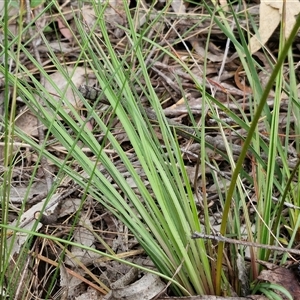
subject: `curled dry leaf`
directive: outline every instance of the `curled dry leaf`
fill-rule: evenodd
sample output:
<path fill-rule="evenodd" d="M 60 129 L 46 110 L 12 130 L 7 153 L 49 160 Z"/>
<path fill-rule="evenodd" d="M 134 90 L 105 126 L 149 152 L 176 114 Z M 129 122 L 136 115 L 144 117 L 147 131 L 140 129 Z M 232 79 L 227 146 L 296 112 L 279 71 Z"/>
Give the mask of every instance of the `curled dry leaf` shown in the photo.
<path fill-rule="evenodd" d="M 46 207 L 46 211 L 43 210 L 45 206 L 46 198 L 37 204 L 33 206 L 28 210 L 24 213 L 19 221 L 17 220 L 12 223 L 11 226 L 15 226 L 19 228 L 24 229 L 31 231 L 34 229 L 37 233 L 42 226 L 41 222 L 35 228 L 34 226 L 36 222 L 35 215 L 36 211 L 43 211 L 49 215 L 54 213 L 57 206 L 60 198 L 60 194 L 54 194 L 51 198 L 47 203 Z M 7 241 L 8 249 L 11 249 L 10 255 L 12 258 L 14 254 L 18 254 L 20 250 L 23 245 L 28 239 L 28 233 L 17 233 L 17 237 L 15 239 L 12 235 Z M 13 245 L 10 244 L 13 243 Z"/>
<path fill-rule="evenodd" d="M 259 12 L 260 20 L 260 25 L 258 34 L 252 37 L 249 44 L 249 48 L 252 54 L 256 52 L 266 43 L 273 33 L 279 24 L 281 20 L 285 20 L 285 33 L 284 31 L 285 38 L 288 38 L 294 25 L 296 21 L 295 16 L 299 14 L 300 10 L 300 1 L 290 1 L 276 0 L 278 1 L 261 0 L 260 7 L 260 14 Z M 285 11 L 285 15 L 281 14 Z M 282 8 L 285 4 L 285 9 Z"/>
<path fill-rule="evenodd" d="M 75 229 L 73 237 L 73 242 L 83 245 L 87 247 L 94 248 L 95 238 L 93 234 L 92 235 L 93 228 L 92 224 L 90 220 L 82 217 L 80 221 L 82 225 Z M 72 246 L 70 252 L 71 256 L 66 258 L 65 263 L 70 266 L 77 266 L 78 262 L 82 263 L 87 266 L 93 263 L 95 259 L 99 258 L 99 254 L 94 252 L 83 249 L 80 247 Z"/>
<path fill-rule="evenodd" d="M 171 5 L 175 13 L 182 14 L 186 13 L 186 8 L 184 2 L 185 1 L 179 0 L 173 0 L 171 3 Z"/>
<path fill-rule="evenodd" d="M 293 271 L 289 269 L 275 265 L 270 263 L 258 261 L 268 269 L 262 271 L 259 275 L 258 278 L 260 280 L 267 281 L 271 283 L 277 284 L 283 287 L 288 291 L 289 291 L 295 300 L 300 300 L 300 286 L 298 281 Z M 285 299 L 287 298 L 282 298 Z"/>
<path fill-rule="evenodd" d="M 60 285 L 61 287 L 66 289 L 69 300 L 70 299 L 81 294 L 80 289 L 81 288 L 79 288 L 82 283 L 82 282 L 81 278 L 74 276 L 69 276 L 69 274 L 67 273 L 65 268 L 60 268 Z M 77 268 L 76 271 L 77 274 L 83 277 L 86 275 L 84 270 L 80 269 L 82 268 Z"/>
<path fill-rule="evenodd" d="M 110 297 L 105 298 L 108 300 L 116 300 L 120 299 L 125 300 L 150 300 L 161 292 L 162 292 L 165 287 L 165 285 L 158 276 L 153 274 L 147 273 L 139 280 L 130 285 L 122 287 L 117 288 L 115 282 Z"/>
<path fill-rule="evenodd" d="M 50 75 L 51 81 L 46 81 L 45 85 L 45 89 L 58 101 L 61 101 L 61 97 L 58 95 L 56 89 L 52 86 L 56 85 L 58 89 L 59 88 L 67 101 L 76 108 L 77 107 L 81 105 L 79 103 L 78 105 L 78 100 L 75 95 L 72 89 L 68 83 L 68 79 L 64 78 L 66 77 L 59 71 L 56 71 L 56 72 Z M 75 71 L 73 67 L 67 67 L 66 70 L 68 74 L 70 74 L 73 84 L 78 87 L 85 82 L 85 78 L 86 76 L 91 70 L 81 67 L 77 67 Z M 65 110 L 69 112 L 68 108 Z"/>
<path fill-rule="evenodd" d="M 73 38 L 73 34 L 69 28 L 64 21 L 60 18 L 57 19 L 59 29 L 62 35 L 71 42 L 72 42 Z"/>
<path fill-rule="evenodd" d="M 10 201 L 15 204 L 22 204 L 25 198 L 26 196 L 28 200 L 35 196 L 41 194 L 47 190 L 47 186 L 45 181 L 37 181 L 32 184 L 32 185 L 29 192 L 28 191 L 28 187 L 19 185 L 16 186 L 12 186 L 10 192 Z"/>
<path fill-rule="evenodd" d="M 124 34 L 124 30 L 120 29 L 118 25 L 124 26 L 126 22 L 124 4 L 125 2 L 122 0 L 109 0 L 109 5 L 106 10 L 105 13 L 105 19 L 108 24 L 108 28 L 113 30 L 113 32 L 116 38 L 121 38 Z M 130 1 L 128 1 L 128 6 L 130 3 Z"/>
<path fill-rule="evenodd" d="M 91 288 L 88 288 L 86 292 L 77 297 L 75 297 L 75 300 L 87 300 L 85 299 L 93 300 L 97 300 L 101 299 L 98 292 Z"/>
<path fill-rule="evenodd" d="M 80 208 L 82 201 L 80 198 L 68 198 L 66 199 L 65 199 L 61 206 L 59 214 L 59 218 L 62 217 L 67 216 L 65 215 L 70 215 L 74 213 Z"/>
<path fill-rule="evenodd" d="M 85 5 L 87 6 L 83 6 L 80 11 L 81 11 L 81 14 L 84 21 L 85 26 L 90 29 L 90 28 L 94 27 L 94 24 L 96 20 L 95 12 L 93 8 L 91 6 Z"/>
<path fill-rule="evenodd" d="M 38 121 L 37 117 L 29 111 L 28 110 L 24 112 L 21 112 L 16 118 L 16 120 L 15 125 L 27 135 L 30 136 L 37 137 L 38 135 L 38 131 L 37 127 Z"/>

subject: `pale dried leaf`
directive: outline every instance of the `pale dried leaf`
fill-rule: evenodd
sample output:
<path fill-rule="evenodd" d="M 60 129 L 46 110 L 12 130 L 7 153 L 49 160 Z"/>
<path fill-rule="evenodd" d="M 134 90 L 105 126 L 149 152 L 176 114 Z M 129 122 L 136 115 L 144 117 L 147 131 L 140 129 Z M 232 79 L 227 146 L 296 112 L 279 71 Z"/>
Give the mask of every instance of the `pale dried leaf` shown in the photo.
<path fill-rule="evenodd" d="M 58 71 L 56 71 L 56 72 L 50 75 L 50 77 L 56 86 L 63 92 L 64 92 L 66 88 L 67 86 L 67 89 L 65 93 L 64 93 L 65 97 L 64 98 L 71 104 L 75 107 L 78 107 L 78 101 L 75 96 L 66 78 Z M 68 74 L 72 75 L 72 80 L 75 86 L 79 87 L 79 86 L 85 82 L 85 77 L 86 75 L 90 70 L 86 68 L 82 67 L 77 67 L 75 71 L 75 73 L 73 67 L 67 67 L 66 70 Z M 46 90 L 50 93 L 51 93 L 54 99 L 57 99 L 57 101 L 61 101 L 61 100 L 60 96 L 54 96 L 58 94 L 56 90 L 51 82 L 46 80 L 45 87 Z"/>
<path fill-rule="evenodd" d="M 228 5 L 227 0 L 219 0 L 220 5 L 224 11 L 229 11 L 229 9 Z"/>
<path fill-rule="evenodd" d="M 287 2 L 287 12 L 286 19 L 285 34 L 285 38 L 287 39 L 289 37 L 294 26 L 296 21 L 296 17 L 300 12 L 300 3 L 295 1 L 296 2 L 290 3 L 292 2 Z"/>
<path fill-rule="evenodd" d="M 101 299 L 99 294 L 96 290 L 89 287 L 86 292 L 81 294 L 80 296 L 74 298 L 77 300 L 87 300 L 85 299 L 93 300 L 97 300 Z"/>
<path fill-rule="evenodd" d="M 94 244 L 95 240 L 95 238 L 92 232 L 93 230 L 93 226 L 90 220 L 86 218 L 81 218 L 79 225 L 82 225 L 74 232 L 74 236 L 73 237 L 75 242 L 79 243 L 88 247 L 92 246 Z"/>
<path fill-rule="evenodd" d="M 27 111 L 20 113 L 16 118 L 16 120 L 15 125 L 26 134 L 30 136 L 37 137 L 38 135 L 38 131 L 37 127 L 38 121 L 37 117 L 27 110 Z"/>
<path fill-rule="evenodd" d="M 278 9 L 271 7 L 267 2 L 263 1 L 261 1 L 260 8 L 260 25 L 258 35 L 253 36 L 250 40 L 249 47 L 249 49 L 252 54 L 256 52 L 266 43 L 277 27 L 280 21 L 280 15 Z"/>
<path fill-rule="evenodd" d="M 95 10 L 90 6 L 86 5 L 82 7 L 81 10 L 82 17 L 87 28 L 91 28 L 94 27 L 95 21 L 96 21 Z"/>
<path fill-rule="evenodd" d="M 280 15 L 282 16 L 283 10 L 283 5 L 286 5 L 285 9 L 285 13 L 287 13 L 283 17 L 285 21 L 285 38 L 288 38 L 290 34 L 292 29 L 294 26 L 296 21 L 296 17 L 300 12 L 300 3 L 299 1 L 287 0 L 285 1 L 281 0 L 273 1 L 267 0 L 263 0 L 269 5 L 274 8 L 278 9 Z"/>
<path fill-rule="evenodd" d="M 71 298 L 75 296 L 78 296 L 77 287 L 82 284 L 82 280 L 77 277 L 68 275 L 65 268 L 61 267 L 63 268 L 60 268 L 60 286 L 63 287 L 67 288 L 67 293 L 69 298 Z M 76 271 L 77 274 L 83 277 L 85 276 L 85 271 L 80 268 L 77 268 Z"/>
<path fill-rule="evenodd" d="M 147 273 L 139 280 L 130 285 L 123 287 L 117 288 L 113 288 L 111 297 L 108 299 L 113 300 L 121 299 L 124 300 L 150 300 L 161 292 L 165 287 L 165 285 L 158 276 L 153 274 Z"/>
<path fill-rule="evenodd" d="M 175 13 L 182 14 L 186 13 L 186 8 L 183 1 L 181 0 L 173 0 L 171 3 L 171 5 Z"/>
<path fill-rule="evenodd" d="M 18 186 L 12 186 L 10 192 L 10 201 L 13 203 L 23 203 L 26 195 L 28 199 L 29 199 L 46 191 L 47 189 L 47 185 L 45 181 L 36 181 L 38 182 L 34 182 L 31 187 L 29 193 L 28 192 L 28 187 L 21 186 L 17 185 Z"/>
<path fill-rule="evenodd" d="M 59 29 L 62 35 L 71 42 L 73 38 L 73 34 L 72 33 L 68 27 L 65 23 L 61 18 L 57 18 L 57 21 Z"/>
<path fill-rule="evenodd" d="M 20 228 L 32 231 L 33 227 L 36 222 L 34 215 L 37 211 L 42 211 L 45 205 L 46 199 L 33 206 L 22 215 L 20 221 L 14 221 L 10 226 L 16 226 Z M 25 242 L 28 238 L 28 234 L 24 233 L 17 233 L 15 240 L 13 236 L 7 240 L 8 250 L 12 246 L 9 244 L 13 242 L 12 249 L 10 253 L 11 257 L 16 253 L 18 254 L 21 248 Z M 61 195 L 57 193 L 53 195 L 49 201 L 47 202 L 45 214 L 49 215 L 53 213 L 59 203 L 59 199 Z M 36 232 L 42 227 L 42 223 L 38 223 L 37 227 L 34 228 Z"/>
<path fill-rule="evenodd" d="M 82 226 L 77 227 L 74 232 L 73 239 L 74 242 L 91 248 L 95 248 L 94 244 L 96 239 L 92 233 L 93 228 L 92 224 L 89 220 L 85 218 L 81 218 L 80 223 Z M 87 266 L 93 263 L 95 259 L 99 258 L 99 254 L 95 253 L 95 252 L 83 249 L 80 247 L 72 246 L 70 252 L 72 257 L 67 257 L 65 261 L 66 265 L 75 266 L 80 262 Z"/>
<path fill-rule="evenodd" d="M 77 198 L 67 198 L 69 199 L 65 199 L 62 205 L 60 210 L 59 217 L 63 217 L 67 215 L 70 215 L 74 213 L 78 210 L 81 205 L 81 199 Z"/>
<path fill-rule="evenodd" d="M 261 0 L 260 7 L 260 17 L 259 34 L 252 37 L 250 41 L 249 47 L 252 54 L 258 51 L 268 40 L 275 30 L 282 19 L 284 20 L 285 24 L 285 30 L 284 34 L 285 38 L 288 38 L 294 25 L 296 21 L 296 17 L 300 12 L 300 2 L 298 1 L 289 0 L 285 1 L 281 0 L 274 1 L 266 0 Z M 285 11 L 285 16 L 282 15 L 283 11 Z M 283 10 L 283 5 L 285 5 L 285 10 Z"/>

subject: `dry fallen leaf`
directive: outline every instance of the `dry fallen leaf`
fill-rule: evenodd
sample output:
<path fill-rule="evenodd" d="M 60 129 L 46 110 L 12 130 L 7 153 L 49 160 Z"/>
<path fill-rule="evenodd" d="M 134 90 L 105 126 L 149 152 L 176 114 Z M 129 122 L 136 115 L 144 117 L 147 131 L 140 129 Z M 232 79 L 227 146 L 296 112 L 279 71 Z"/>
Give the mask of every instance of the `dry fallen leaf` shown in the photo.
<path fill-rule="evenodd" d="M 38 136 L 38 132 L 37 127 L 38 121 L 37 117 L 28 110 L 24 112 L 21 112 L 16 118 L 16 120 L 15 125 L 26 134 L 30 136 L 36 137 Z"/>
<path fill-rule="evenodd" d="M 125 14 L 126 16 L 124 5 L 125 2 L 122 0 L 109 0 L 109 4 L 106 9 L 105 12 L 105 19 L 107 23 L 108 29 L 111 29 L 116 38 L 121 38 L 124 34 L 124 30 L 120 28 L 120 24 L 122 26 L 124 26 L 126 22 Z M 128 6 L 130 3 L 130 1 L 128 1 Z"/>
<path fill-rule="evenodd" d="M 95 290 L 89 287 L 86 292 L 83 293 L 77 297 L 75 297 L 75 300 L 85 300 L 87 299 L 92 300 L 97 300 L 101 299 L 99 293 Z"/>
<path fill-rule="evenodd" d="M 55 71 L 57 72 L 50 74 L 51 81 L 46 81 L 45 85 L 45 89 L 52 95 L 54 99 L 57 99 L 57 101 L 61 101 L 61 97 L 58 95 L 56 89 L 53 87 L 55 86 L 63 92 L 64 92 L 64 98 L 72 105 L 76 108 L 81 105 L 78 105 L 78 100 L 74 94 L 71 87 L 68 83 L 68 81 L 65 77 L 60 71 Z M 72 75 L 72 80 L 75 86 L 79 87 L 79 86 L 85 82 L 86 75 L 89 73 L 89 69 L 82 67 L 77 67 L 75 71 L 75 73 L 73 67 L 67 67 L 66 70 L 68 74 Z M 68 109 L 65 111 L 69 111 Z"/>
<path fill-rule="evenodd" d="M 37 211 L 43 211 L 45 204 L 47 200 L 47 206 L 46 204 L 47 209 L 45 212 L 46 215 L 51 215 L 55 210 L 59 202 L 60 197 L 59 193 L 53 195 L 50 199 L 45 198 L 22 214 L 20 221 L 16 220 L 10 225 L 13 226 L 31 231 L 34 229 L 37 233 L 42 226 L 41 222 L 35 227 L 36 220 L 34 216 Z M 23 245 L 28 239 L 28 233 L 17 233 L 16 239 L 14 236 L 10 237 L 7 241 L 8 249 L 10 249 L 10 255 L 12 258 L 15 253 L 18 254 L 20 250 Z"/>
<path fill-rule="evenodd" d="M 296 20 L 295 16 L 299 14 L 300 10 L 300 1 L 286 0 L 287 1 L 279 0 L 275 1 L 265 0 L 261 0 L 260 7 L 260 22 L 258 35 L 253 36 L 250 41 L 249 46 L 250 51 L 252 54 L 256 52 L 266 43 L 273 33 L 279 24 L 281 19 L 285 21 L 285 38 L 288 38 L 294 25 Z M 286 5 L 284 10 L 282 5 Z M 282 15 L 284 11 L 286 14 Z"/>
<path fill-rule="evenodd" d="M 140 279 L 129 285 L 125 286 L 120 286 L 115 283 L 112 286 L 112 291 L 111 295 L 106 299 L 113 300 L 121 299 L 124 300 L 149 300 L 157 295 L 165 288 L 165 284 L 158 276 L 153 274 L 147 273 Z"/>
<path fill-rule="evenodd" d="M 93 228 L 92 224 L 88 218 L 81 217 L 80 223 L 83 226 L 80 226 L 74 230 L 73 239 L 74 242 L 91 248 L 95 248 L 94 244 L 95 242 L 95 236 L 92 234 Z M 80 247 L 72 246 L 70 251 L 71 257 L 66 257 L 65 264 L 72 266 L 77 266 L 80 262 L 87 266 L 93 263 L 95 259 L 99 258 L 99 254 L 92 251 L 86 250 Z"/>
<path fill-rule="evenodd" d="M 29 187 L 20 185 L 12 186 L 10 192 L 10 201 L 13 203 L 23 203 L 24 199 L 30 199 L 35 196 L 41 194 L 47 190 L 47 185 L 45 181 L 40 180 L 33 183 L 28 193 L 28 188 Z"/>
<path fill-rule="evenodd" d="M 63 217 L 67 215 L 70 215 L 76 212 L 80 207 L 82 202 L 80 198 L 68 198 L 64 200 L 61 206 L 59 214 L 59 218 Z"/>
<path fill-rule="evenodd" d="M 268 270 L 264 270 L 259 274 L 258 279 L 261 280 L 266 281 L 277 284 L 285 288 L 292 295 L 294 300 L 300 300 L 300 286 L 298 281 L 295 275 L 292 270 L 286 268 L 280 267 L 271 263 L 263 262 L 263 265 L 268 268 L 266 269 Z"/>
<path fill-rule="evenodd" d="M 171 3 L 171 5 L 175 13 L 182 14 L 186 13 L 186 8 L 184 2 L 185 1 L 179 0 L 173 0 Z"/>
<path fill-rule="evenodd" d="M 59 29 L 62 35 L 71 42 L 72 42 L 73 36 L 72 32 L 70 30 L 63 20 L 61 18 L 57 18 L 57 21 Z"/>
<path fill-rule="evenodd" d="M 220 5 L 224 11 L 229 11 L 229 7 L 227 1 L 228 0 L 219 0 Z"/>
<path fill-rule="evenodd" d="M 94 27 L 94 25 L 97 19 L 96 18 L 94 9 L 90 6 L 86 5 L 87 6 L 83 6 L 80 11 L 81 11 L 81 14 L 84 21 L 85 26 L 90 29 L 90 28 Z"/>
<path fill-rule="evenodd" d="M 283 16 L 285 23 L 285 30 L 284 35 L 286 39 L 288 38 L 290 34 L 292 29 L 294 26 L 296 21 L 296 17 L 300 12 L 300 3 L 299 1 L 289 0 L 284 1 L 282 0 L 272 1 L 268 0 L 268 4 L 272 7 L 277 9 L 278 10 L 280 15 Z M 283 5 L 287 5 L 285 7 L 285 11 Z M 282 12 L 285 12 L 284 16 Z"/>

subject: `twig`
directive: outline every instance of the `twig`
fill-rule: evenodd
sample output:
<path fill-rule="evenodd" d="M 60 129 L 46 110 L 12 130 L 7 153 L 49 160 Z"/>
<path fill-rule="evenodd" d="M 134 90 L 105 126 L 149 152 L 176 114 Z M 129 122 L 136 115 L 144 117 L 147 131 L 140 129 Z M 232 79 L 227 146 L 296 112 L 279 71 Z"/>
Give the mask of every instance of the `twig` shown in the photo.
<path fill-rule="evenodd" d="M 243 245 L 243 246 L 260 248 L 277 251 L 283 252 L 287 252 L 291 254 L 300 255 L 300 250 L 294 249 L 289 249 L 281 247 L 269 245 L 267 245 L 251 242 L 237 240 L 225 237 L 223 235 L 219 234 L 213 235 L 205 234 L 197 232 L 194 232 L 191 237 L 194 239 L 202 238 L 205 239 L 214 240 L 219 242 L 223 242 L 233 244 Z"/>

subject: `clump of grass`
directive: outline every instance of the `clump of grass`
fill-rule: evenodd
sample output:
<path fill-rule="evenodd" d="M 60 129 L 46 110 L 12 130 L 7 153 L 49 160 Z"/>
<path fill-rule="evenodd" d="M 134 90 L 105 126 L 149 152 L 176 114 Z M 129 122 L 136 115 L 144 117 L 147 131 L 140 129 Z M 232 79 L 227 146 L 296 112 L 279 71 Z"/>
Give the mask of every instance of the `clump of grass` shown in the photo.
<path fill-rule="evenodd" d="M 293 35 L 281 50 L 267 86 L 262 89 L 257 70 L 257 64 L 247 49 L 247 43 L 242 30 L 238 25 L 238 16 L 234 16 L 240 40 L 237 40 L 221 11 L 211 11 L 212 20 L 232 42 L 238 53 L 250 86 L 254 92 L 252 97 L 250 116 L 240 115 L 227 109 L 218 99 L 207 92 L 204 76 L 202 85 L 197 80 L 187 64 L 174 55 L 171 48 L 160 46 L 159 36 L 154 39 L 146 38 L 150 28 L 157 26 L 165 13 L 164 9 L 154 19 L 150 10 L 147 26 L 136 31 L 135 22 L 138 18 L 138 9 L 133 13 L 124 5 L 128 28 L 121 27 L 125 32 L 128 45 L 119 56 L 110 39 L 104 17 L 106 6 L 93 3 L 97 18 L 94 28 L 85 28 L 80 18 L 76 19 L 76 42 L 81 48 L 74 68 L 83 61 L 86 67 L 93 70 L 102 93 L 111 105 L 111 118 L 117 117 L 125 132 L 133 152 L 145 175 L 143 180 L 113 132 L 112 122 L 105 123 L 97 111 L 98 100 L 93 103 L 85 100 L 71 80 L 71 75 L 61 63 L 42 34 L 49 51 L 49 57 L 56 69 L 60 71 L 87 112 L 85 121 L 65 96 L 65 90 L 56 89 L 57 96 L 49 93 L 30 71 L 19 63 L 15 74 L 10 74 L 5 67 L 0 66 L 6 81 L 12 85 L 30 109 L 47 129 L 46 139 L 42 146 L 13 126 L 13 118 L 7 118 L 14 115 L 15 102 L 7 106 L 4 128 L 8 133 L 6 137 L 7 153 L 14 134 L 43 156 L 56 165 L 59 169 L 52 192 L 58 187 L 63 177 L 67 176 L 82 188 L 84 202 L 88 194 L 127 226 L 156 266 L 158 275 L 172 282 L 171 288 L 176 295 L 221 295 L 233 285 L 239 291 L 240 281 L 226 278 L 222 264 L 224 245 L 220 242 L 216 251 L 211 242 L 200 239 L 192 239 L 191 234 L 195 231 L 210 233 L 209 216 L 210 212 L 205 193 L 203 199 L 204 227 L 200 222 L 191 184 L 185 166 L 179 141 L 174 128 L 170 126 L 162 110 L 161 103 L 152 84 L 146 55 L 156 49 L 173 60 L 194 79 L 194 84 L 202 93 L 202 110 L 209 109 L 212 115 L 218 121 L 218 131 L 222 134 L 227 151 L 226 159 L 233 171 L 230 187 L 224 195 L 220 187 L 219 194 L 223 212 L 220 234 L 228 233 L 240 240 L 244 234 L 241 230 L 240 210 L 245 218 L 246 235 L 249 240 L 264 244 L 273 243 L 272 233 L 278 238 L 280 225 L 285 224 L 291 235 L 290 247 L 298 230 L 299 214 L 291 212 L 290 224 L 283 218 L 275 218 L 281 213 L 283 200 L 300 206 L 295 193 L 288 194 L 277 204 L 271 200 L 274 187 L 282 194 L 291 174 L 287 161 L 287 152 L 289 128 L 286 128 L 286 138 L 283 145 L 279 139 L 278 130 L 281 92 L 283 88 L 289 93 L 290 100 L 289 111 L 296 105 L 296 79 L 291 75 L 290 85 L 284 80 L 281 67 L 288 53 L 289 67 L 293 66 L 292 53 L 288 51 L 292 43 Z M 225 111 L 247 133 L 239 159 L 235 162 L 230 144 L 225 135 L 225 125 L 219 118 L 219 111 Z M 205 141 L 205 119 L 203 114 L 200 131 L 190 112 L 195 132 L 192 138 L 200 142 L 200 158 L 203 183 L 202 188 L 205 192 L 205 162 L 210 162 L 205 150 L 209 146 Z M 5 253 L 9 190 L 3 189 L 2 206 L 2 265 L 3 275 L 8 267 L 9 253 Z M 161 135 L 159 140 L 151 120 L 147 117 L 136 92 L 137 87 L 143 92 L 148 104 L 157 117 L 156 124 L 159 128 Z M 256 279 L 259 271 L 255 259 L 268 260 L 270 253 L 264 250 L 251 249 L 251 279 Z M 47 139 L 53 135 L 68 152 L 64 159 L 58 159 L 46 146 Z M 253 187 L 257 204 L 253 230 L 248 207 L 248 194 L 244 179 Z M 134 189 L 128 182 L 106 152 L 108 146 L 120 159 L 135 184 Z M 39 71 L 43 77 L 50 81 L 49 74 L 39 64 L 34 57 L 22 44 L 20 38 L 16 52 L 24 52 L 27 58 Z M 229 266 L 237 271 L 236 256 L 245 254 L 242 248 L 230 247 L 231 256 L 227 257 Z M 94 119 L 95 125 L 105 136 L 100 144 L 86 125 L 89 119 Z M 252 178 L 243 169 L 243 163 L 249 147 L 253 156 Z M 269 144 L 262 138 L 256 126 L 263 115 L 266 128 L 270 130 Z M 276 81 L 274 106 L 272 113 L 265 104 L 274 81 Z M 17 73 L 27 74 L 26 82 L 17 80 Z M 13 166 L 2 177 L 8 183 Z M 72 241 L 63 241 L 50 236 L 46 238 L 70 245 Z M 212 174 L 215 185 L 220 186 L 218 175 Z M 99 170 L 99 164 L 108 173 L 112 181 Z M 73 171 L 75 162 L 83 172 L 79 173 Z M 268 161 L 261 160 L 261 153 L 268 154 Z M 14 54 L 7 52 L 8 44 L 4 53 L 7 58 Z M 261 293 L 267 289 L 266 285 L 260 285 Z M 84 152 L 81 145 L 89 149 L 89 155 Z M 174 43 L 185 39 L 183 34 Z M 31 240 L 24 247 L 24 256 Z M 281 158 L 282 166 L 278 164 L 277 156 Z M 73 226 L 77 226 L 78 218 L 75 218 Z M 101 38 L 95 33 L 100 28 Z M 297 105 L 294 114 L 300 113 Z M 177 78 L 179 88 L 182 82 Z M 32 236 L 40 234 L 31 231 Z M 233 97 L 229 97 L 229 101 L 235 101 Z M 113 255 L 102 253 L 116 259 Z M 0 281 L 4 283 L 4 274 Z"/>

